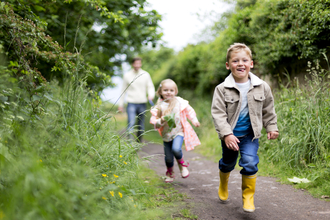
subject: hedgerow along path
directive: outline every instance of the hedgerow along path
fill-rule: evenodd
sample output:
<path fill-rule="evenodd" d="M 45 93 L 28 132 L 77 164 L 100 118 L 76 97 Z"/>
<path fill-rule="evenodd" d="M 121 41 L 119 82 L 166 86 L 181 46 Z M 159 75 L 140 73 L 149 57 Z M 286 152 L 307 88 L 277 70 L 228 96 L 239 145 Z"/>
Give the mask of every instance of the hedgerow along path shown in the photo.
<path fill-rule="evenodd" d="M 220 203 L 217 193 L 219 181 L 218 168 L 218 164 L 193 151 L 186 152 L 184 149 L 184 157 L 190 164 L 189 168 L 190 176 L 186 179 L 181 178 L 177 164 L 175 164 L 175 170 L 176 178 L 172 184 L 176 190 L 187 195 L 186 203 L 192 213 L 198 216 L 198 220 L 214 220 L 212 219 L 229 220 L 243 219 L 250 220 L 289 220 L 293 219 L 306 220 L 330 220 L 330 201 L 324 201 L 314 198 L 305 191 L 296 189 L 289 185 L 285 185 L 281 184 L 274 178 L 258 176 L 256 185 L 255 202 L 256 209 L 254 213 L 245 213 L 242 208 L 241 187 L 241 177 L 239 170 L 235 170 L 231 173 L 229 181 L 229 202 L 225 204 Z M 149 168 L 153 169 L 161 177 L 165 176 L 164 154 L 162 145 L 149 142 L 138 152 L 141 158 L 148 157 L 147 161 Z M 172 212 L 168 217 L 175 217 Z"/>

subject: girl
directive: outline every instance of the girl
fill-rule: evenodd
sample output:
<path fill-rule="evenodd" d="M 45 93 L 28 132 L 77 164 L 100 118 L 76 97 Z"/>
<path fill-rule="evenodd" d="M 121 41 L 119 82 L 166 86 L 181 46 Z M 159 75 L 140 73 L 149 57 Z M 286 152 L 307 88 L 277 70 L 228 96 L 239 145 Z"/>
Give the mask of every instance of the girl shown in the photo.
<path fill-rule="evenodd" d="M 189 172 L 187 168 L 190 165 L 184 161 L 181 147 L 184 139 L 187 152 L 188 151 L 194 149 L 195 146 L 200 145 L 200 142 L 194 130 L 187 120 L 187 117 L 195 127 L 199 127 L 200 125 L 193 108 L 188 103 L 188 101 L 176 96 L 178 92 L 177 84 L 172 79 L 165 79 L 160 84 L 156 93 L 159 97 L 159 98 L 155 107 L 151 109 L 151 115 L 150 123 L 154 125 L 159 132 L 163 139 L 165 158 L 165 162 L 167 169 L 165 182 L 173 182 L 174 178 L 174 157 L 176 158 L 181 174 L 182 178 L 186 178 L 189 176 Z M 174 120 L 175 124 L 174 126 L 169 126 L 169 124 L 165 119 L 171 115 Z"/>

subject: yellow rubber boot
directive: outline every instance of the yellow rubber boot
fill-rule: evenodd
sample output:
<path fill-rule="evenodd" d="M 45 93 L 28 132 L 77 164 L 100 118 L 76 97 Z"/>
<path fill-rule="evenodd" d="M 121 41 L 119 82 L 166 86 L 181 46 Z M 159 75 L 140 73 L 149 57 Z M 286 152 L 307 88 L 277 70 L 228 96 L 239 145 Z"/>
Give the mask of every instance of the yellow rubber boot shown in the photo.
<path fill-rule="evenodd" d="M 230 172 L 226 173 L 219 171 L 220 180 L 218 194 L 219 198 L 221 202 L 226 203 L 228 200 L 228 182 L 230 174 Z"/>
<path fill-rule="evenodd" d="M 251 176 L 243 175 L 242 176 L 242 194 L 243 206 L 243 210 L 246 212 L 254 212 L 255 210 L 254 201 L 254 197 L 256 182 L 257 175 L 256 174 Z"/>

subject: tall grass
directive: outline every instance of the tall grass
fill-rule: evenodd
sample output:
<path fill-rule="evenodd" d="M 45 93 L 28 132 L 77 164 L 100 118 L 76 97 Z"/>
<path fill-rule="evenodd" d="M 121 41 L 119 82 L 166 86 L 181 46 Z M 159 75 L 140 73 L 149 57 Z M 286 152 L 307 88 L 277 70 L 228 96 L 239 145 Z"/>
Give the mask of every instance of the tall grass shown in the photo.
<path fill-rule="evenodd" d="M 12 108 L 2 108 L 0 138 L 0 219 L 104 219 L 153 219 L 163 214 L 160 210 L 154 211 L 165 199 L 170 199 L 173 190 L 166 191 L 162 188 L 155 187 L 161 183 L 156 183 L 152 186 L 144 180 L 146 171 L 141 164 L 136 152 L 142 146 L 137 143 L 129 141 L 119 134 L 114 114 L 101 111 L 91 92 L 85 88 L 84 83 L 70 81 L 59 87 L 56 82 L 51 82 L 42 98 L 34 101 L 43 103 L 40 114 L 32 115 L 28 108 L 22 107 L 16 109 Z M 17 96 L 25 96 L 24 92 L 18 88 L 14 91 L 6 85 L 1 83 L 2 88 L 12 92 L 6 105 L 19 106 Z M 7 97 L 2 93 L 2 98 Z"/>
<path fill-rule="evenodd" d="M 275 97 L 276 103 L 276 110 L 278 117 L 278 124 L 280 132 L 280 136 L 277 141 L 272 142 L 266 141 L 260 151 L 266 160 L 276 164 L 293 175 L 297 175 L 302 177 L 306 177 L 313 181 L 312 185 L 318 182 L 316 187 L 323 187 L 330 180 L 329 176 L 330 172 L 330 131 L 329 129 L 330 121 L 329 117 L 330 113 L 329 69 L 324 69 L 320 67 L 319 63 L 308 63 L 308 71 L 310 75 L 305 85 L 300 85 L 297 79 L 290 83 L 290 87 L 282 87 L 280 91 L 276 93 Z M 329 194 L 330 188 L 326 187 L 322 191 Z"/>

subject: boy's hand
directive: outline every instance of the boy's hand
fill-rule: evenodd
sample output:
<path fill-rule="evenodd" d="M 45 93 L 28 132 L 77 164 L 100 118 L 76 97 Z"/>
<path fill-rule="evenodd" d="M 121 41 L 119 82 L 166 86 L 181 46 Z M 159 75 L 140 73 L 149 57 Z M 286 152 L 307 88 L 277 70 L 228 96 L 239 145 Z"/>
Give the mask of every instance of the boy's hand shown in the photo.
<path fill-rule="evenodd" d="M 240 143 L 239 139 L 235 136 L 232 134 L 225 136 L 224 139 L 226 145 L 228 149 L 230 149 L 234 151 L 238 151 L 239 149 L 239 147 L 237 143 Z"/>
<path fill-rule="evenodd" d="M 267 137 L 270 141 L 270 139 L 275 139 L 279 136 L 279 132 L 277 131 L 272 131 L 267 133 Z"/>

